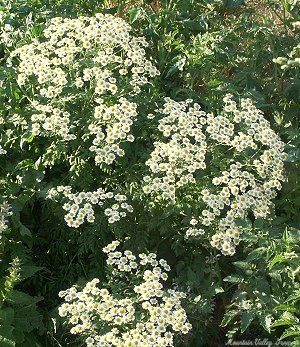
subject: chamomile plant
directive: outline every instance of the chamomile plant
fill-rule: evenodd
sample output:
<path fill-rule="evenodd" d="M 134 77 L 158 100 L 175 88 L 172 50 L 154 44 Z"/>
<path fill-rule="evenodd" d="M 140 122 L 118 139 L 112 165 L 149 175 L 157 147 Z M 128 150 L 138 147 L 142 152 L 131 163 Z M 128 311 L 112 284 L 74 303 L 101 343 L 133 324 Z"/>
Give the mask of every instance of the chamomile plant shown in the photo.
<path fill-rule="evenodd" d="M 35 137 L 41 137 L 65 143 L 72 143 L 77 140 L 83 141 L 90 157 L 94 157 L 95 163 L 99 165 L 103 163 L 110 165 L 119 157 L 123 157 L 125 153 L 121 143 L 134 141 L 134 137 L 130 132 L 132 125 L 137 117 L 137 106 L 135 97 L 139 94 L 144 86 L 150 83 L 150 79 L 158 75 L 158 71 L 146 57 L 145 52 L 146 41 L 141 37 L 134 37 L 130 32 L 130 27 L 124 20 L 108 15 L 98 14 L 94 17 L 82 17 L 71 19 L 58 17 L 51 19 L 43 32 L 43 37 L 34 39 L 31 43 L 21 46 L 11 53 L 11 62 L 15 64 L 18 84 L 27 94 L 29 115 L 24 120 L 24 129 Z"/>
<path fill-rule="evenodd" d="M 242 231 L 237 222 L 240 219 L 251 218 L 268 218 L 272 209 L 272 201 L 276 196 L 276 192 L 281 189 L 281 184 L 284 179 L 284 160 L 286 156 L 284 149 L 285 145 L 271 127 L 261 111 L 253 105 L 251 99 L 241 99 L 239 104 L 234 101 L 232 95 L 226 95 L 223 100 L 224 104 L 222 109 L 218 114 L 204 112 L 198 103 L 192 104 L 191 100 L 179 102 L 167 98 L 163 108 L 158 111 L 158 131 L 162 133 L 160 140 L 154 143 L 154 148 L 146 164 L 149 169 L 149 174 L 144 176 L 143 192 L 152 199 L 155 204 L 177 205 L 183 200 L 186 204 L 196 210 L 198 214 L 191 217 L 185 232 L 187 238 L 211 235 L 210 244 L 226 255 L 234 255 L 236 246 L 239 244 Z M 187 195 L 187 188 L 191 193 Z"/>
<path fill-rule="evenodd" d="M 118 347 L 141 346 L 174 346 L 176 336 L 187 334 L 192 327 L 187 318 L 186 312 L 182 306 L 181 301 L 186 298 L 186 294 L 177 290 L 169 289 L 165 285 L 170 267 L 164 259 L 158 259 L 155 253 L 143 253 L 136 255 L 129 250 L 117 250 L 120 246 L 120 241 L 113 241 L 102 249 L 107 255 L 106 263 L 111 277 L 106 284 L 101 284 L 99 279 L 95 278 L 89 282 L 81 289 L 75 286 L 59 293 L 65 302 L 59 308 L 59 315 L 65 318 L 71 329 L 71 334 L 79 334 L 88 347 L 97 346 L 114 346 Z"/>

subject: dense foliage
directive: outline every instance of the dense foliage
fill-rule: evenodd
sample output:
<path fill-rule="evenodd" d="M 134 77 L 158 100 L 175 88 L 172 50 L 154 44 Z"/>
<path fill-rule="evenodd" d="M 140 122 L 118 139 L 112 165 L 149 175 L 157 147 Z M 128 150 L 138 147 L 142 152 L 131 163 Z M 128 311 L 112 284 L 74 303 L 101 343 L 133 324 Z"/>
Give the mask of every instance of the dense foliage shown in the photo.
<path fill-rule="evenodd" d="M 32 347 L 79 346 L 155 347 L 174 346 L 275 345 L 300 346 L 300 201 L 299 162 L 300 50 L 299 45 L 300 5 L 298 0 L 264 0 L 260 1 L 226 0 L 154 0 L 78 1 L 0 0 L 0 282 L 0 346 Z"/>

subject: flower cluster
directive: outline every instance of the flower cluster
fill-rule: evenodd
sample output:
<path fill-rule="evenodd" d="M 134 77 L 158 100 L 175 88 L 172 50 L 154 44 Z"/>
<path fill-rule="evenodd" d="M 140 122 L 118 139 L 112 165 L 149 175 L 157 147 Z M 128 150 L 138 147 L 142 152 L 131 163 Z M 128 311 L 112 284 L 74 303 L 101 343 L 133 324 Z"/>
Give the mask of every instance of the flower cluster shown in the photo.
<path fill-rule="evenodd" d="M 108 107 L 103 104 L 101 104 L 95 107 L 94 121 L 90 124 L 88 128 L 91 134 L 95 135 L 92 146 L 90 148 L 91 151 L 96 153 L 95 160 L 96 164 L 104 162 L 109 165 L 115 160 L 116 156 L 124 156 L 124 150 L 120 148 L 119 143 L 125 140 L 132 142 L 134 141 L 134 136 L 129 133 L 132 125 L 137 115 L 137 110 L 136 112 L 137 105 L 121 97 L 117 104 Z M 106 145 L 101 146 L 103 139 Z"/>
<path fill-rule="evenodd" d="M 84 87 L 87 82 L 92 82 L 95 88 L 94 92 L 99 96 L 108 94 L 114 94 L 119 90 L 116 78 L 116 74 L 123 76 L 130 75 L 130 84 L 135 93 L 139 93 L 140 87 L 149 82 L 147 76 L 156 76 L 158 72 L 151 62 L 146 59 L 144 48 L 148 44 L 142 37 L 137 38 L 130 35 L 131 28 L 124 20 L 108 15 L 99 14 L 92 17 L 82 17 L 71 19 L 58 17 L 52 18 L 49 25 L 44 31 L 45 42 L 35 42 L 21 47 L 13 52 L 12 56 L 18 56 L 20 60 L 18 71 L 19 84 L 24 85 L 29 82 L 30 78 L 35 77 L 38 83 L 37 88 L 41 96 L 50 99 L 60 95 L 67 84 L 72 83 L 78 88 Z M 88 57 L 93 63 L 92 67 L 85 61 L 80 61 L 79 56 L 83 59 Z M 77 72 L 75 78 L 71 77 L 71 72 Z"/>
<path fill-rule="evenodd" d="M 206 124 L 205 112 L 201 111 L 199 105 L 195 104 L 186 111 L 185 110 L 190 100 L 183 102 L 176 102 L 166 97 L 166 102 L 162 111 L 164 116 L 160 119 L 158 128 L 162 133 L 167 142 L 158 141 L 154 143 L 154 149 L 149 160 L 146 163 L 155 177 L 145 176 L 144 179 L 145 184 L 143 188 L 144 192 L 148 194 L 155 195 L 159 192 L 163 200 L 174 202 L 176 197 L 176 189 L 190 183 L 196 183 L 193 174 L 196 170 L 206 168 L 205 157 L 207 147 L 205 135 L 202 130 L 204 124 Z"/>
<path fill-rule="evenodd" d="M 188 239 L 191 237 L 195 237 L 200 236 L 206 233 L 202 226 L 199 220 L 195 218 L 192 218 L 189 222 L 190 225 L 186 231 L 185 238 Z"/>
<path fill-rule="evenodd" d="M 281 183 L 284 179 L 283 171 L 286 155 L 283 151 L 284 144 L 272 129 L 260 110 L 255 107 L 250 99 L 242 99 L 239 107 L 230 94 L 224 97 L 224 106 L 222 111 L 219 115 L 207 114 L 200 110 L 198 103 L 188 107 L 188 103 L 183 103 L 167 100 L 158 128 L 164 134 L 165 142 L 156 142 L 150 158 L 146 163 L 149 167 L 151 174 L 144 177 L 145 184 L 143 192 L 168 202 L 175 202 L 179 187 L 188 184 L 197 184 L 196 170 L 202 170 L 206 168 L 205 155 L 212 159 L 217 148 L 219 164 L 223 155 L 228 164 L 227 170 L 222 170 L 211 163 L 209 167 L 210 172 L 205 178 L 211 180 L 201 192 L 200 198 L 205 207 L 200 212 L 200 216 L 195 216 L 191 219 L 190 226 L 186 232 L 186 237 L 203 235 L 207 226 L 216 232 L 211 241 L 211 245 L 221 250 L 223 254 L 232 255 L 235 251 L 235 246 L 239 243 L 241 231 L 236 223 L 236 219 L 245 218 L 251 213 L 255 218 L 265 218 L 269 215 L 272 204 L 272 200 L 276 195 L 276 190 L 281 189 Z M 220 150 L 223 146 L 225 153 Z"/>
<path fill-rule="evenodd" d="M 58 107 L 54 107 L 50 104 L 44 105 L 36 101 L 33 101 L 32 104 L 34 108 L 38 113 L 34 113 L 31 117 L 31 131 L 33 135 L 45 135 L 50 134 L 53 136 L 58 136 L 66 140 L 71 140 L 77 137 L 73 134 L 69 134 L 70 122 L 70 113 Z"/>
<path fill-rule="evenodd" d="M 130 133 L 131 127 L 137 115 L 137 105 L 129 99 L 140 93 L 143 86 L 149 84 L 150 78 L 158 75 L 158 71 L 146 57 L 145 48 L 147 44 L 144 38 L 132 36 L 130 32 L 131 28 L 125 21 L 108 14 L 97 14 L 93 17 L 80 17 L 71 19 L 58 17 L 52 18 L 43 33 L 44 38 L 40 40 L 36 39 L 29 43 L 14 50 L 10 56 L 11 66 L 16 66 L 17 80 L 19 85 L 28 91 L 32 116 L 28 121 L 28 127 L 34 136 L 55 137 L 64 141 L 74 140 L 82 134 L 82 140 L 91 142 L 90 151 L 95 154 L 95 164 L 111 164 L 117 156 L 123 156 L 125 151 L 119 147 L 120 143 L 127 141 L 131 142 L 135 139 Z"/>
<path fill-rule="evenodd" d="M 231 121 L 234 127 L 232 132 L 228 125 L 220 126 L 219 116 L 210 119 L 210 129 L 207 129 L 213 139 L 217 139 L 221 143 L 234 148 L 237 153 L 244 152 L 244 157 L 230 165 L 228 170 L 223 171 L 212 180 L 213 185 L 219 188 L 218 194 L 214 194 L 207 190 L 202 190 L 202 198 L 208 208 L 202 211 L 201 224 L 208 226 L 218 219 L 217 226 L 217 234 L 212 237 L 211 244 L 222 251 L 222 253 L 232 255 L 235 251 L 235 247 L 239 242 L 240 230 L 236 223 L 237 218 L 246 218 L 250 211 L 255 218 L 265 218 L 269 215 L 272 204 L 272 200 L 276 195 L 276 190 L 281 189 L 281 183 L 284 179 L 283 171 L 286 155 L 283 151 L 284 144 L 276 133 L 270 128 L 270 124 L 264 117 L 261 111 L 255 107 L 250 99 L 241 99 L 240 110 L 230 96 L 225 96 L 224 116 Z M 237 125 L 241 126 L 240 131 L 236 132 Z"/>
<path fill-rule="evenodd" d="M 8 224 L 7 217 L 11 215 L 13 213 L 10 211 L 10 207 L 6 201 L 5 201 L 0 204 L 0 240 L 2 237 L 2 233 L 8 228 Z"/>
<path fill-rule="evenodd" d="M 134 255 L 128 249 L 123 252 L 115 250 L 121 243 L 114 241 L 102 250 L 108 255 L 107 264 L 113 267 L 114 279 L 118 274 L 125 276 L 125 289 L 114 295 L 106 288 L 98 289 L 99 279 L 94 279 L 86 284 L 82 291 L 78 291 L 74 286 L 64 291 L 59 293 L 60 297 L 64 297 L 65 301 L 59 308 L 59 316 L 66 317 L 69 324 L 74 325 L 71 329 L 71 334 L 80 334 L 86 337 L 86 343 L 88 347 L 96 346 L 117 347 L 143 346 L 150 347 L 159 346 L 163 347 L 174 346 L 174 335 L 179 333 L 186 334 L 191 330 L 191 326 L 188 322 L 185 310 L 181 307 L 181 299 L 185 297 L 184 293 L 169 289 L 164 289 L 163 283 L 168 277 L 167 272 L 171 269 L 164 259 L 157 260 L 155 253 Z M 133 279 L 129 281 L 128 277 L 132 275 Z M 126 293 L 127 298 L 120 298 Z M 126 282 L 132 284 L 130 287 Z"/>
<path fill-rule="evenodd" d="M 127 215 L 127 212 L 132 212 L 133 210 L 132 206 L 126 202 L 128 198 L 124 195 L 120 194 L 115 194 L 112 192 L 106 192 L 104 189 L 100 188 L 93 192 L 82 192 L 72 193 L 72 188 L 69 186 L 58 186 L 58 187 L 50 189 L 47 194 L 49 199 L 55 199 L 61 193 L 68 201 L 62 205 L 64 210 L 68 212 L 64 217 L 69 227 L 77 228 L 86 221 L 90 223 L 93 223 L 95 219 L 93 205 L 103 206 L 108 199 L 114 199 L 115 203 L 109 208 L 106 208 L 104 212 L 107 217 L 108 215 L 108 223 L 114 223 Z"/>

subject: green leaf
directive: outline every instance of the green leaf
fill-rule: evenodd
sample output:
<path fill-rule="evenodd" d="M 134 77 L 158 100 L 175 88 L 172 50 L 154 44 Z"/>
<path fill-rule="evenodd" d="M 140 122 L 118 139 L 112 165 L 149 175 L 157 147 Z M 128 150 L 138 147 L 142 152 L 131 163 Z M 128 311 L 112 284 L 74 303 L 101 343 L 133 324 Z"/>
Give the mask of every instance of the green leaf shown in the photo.
<path fill-rule="evenodd" d="M 4 322 L 5 324 L 6 325 L 11 325 L 13 323 L 14 315 L 14 309 L 10 307 L 5 307 L 7 308 L 0 309 L 0 325 L 1 327 Z"/>
<path fill-rule="evenodd" d="M 22 94 L 20 90 L 15 87 L 16 88 L 12 89 L 12 93 L 16 101 L 19 101 L 21 97 Z"/>
<path fill-rule="evenodd" d="M 26 279 L 32 276 L 39 271 L 43 270 L 46 268 L 33 265 L 25 265 L 21 267 L 21 273 L 20 271 L 21 279 L 22 280 Z"/>
<path fill-rule="evenodd" d="M 300 243 L 300 230 L 295 228 L 290 228 L 288 231 L 288 241 L 293 243 L 298 244 Z"/>
<path fill-rule="evenodd" d="M 285 338 L 293 336 L 299 336 L 300 338 L 300 331 L 299 327 L 296 327 L 296 329 L 299 329 L 295 331 L 290 329 L 286 330 L 281 336 L 279 340 L 285 339 Z M 294 346 L 298 346 L 300 345 L 296 345 Z M 300 342 L 300 340 L 297 341 Z"/>
<path fill-rule="evenodd" d="M 8 296 L 8 300 L 9 300 L 15 304 L 20 305 L 32 305 L 41 300 L 41 298 L 37 297 L 33 297 L 28 294 L 17 290 L 12 290 Z"/>
<path fill-rule="evenodd" d="M 141 11 L 140 7 L 134 7 L 132 8 L 128 11 L 129 15 L 129 20 L 131 24 L 135 22 L 138 18 L 141 12 Z"/>
<path fill-rule="evenodd" d="M 188 29 L 196 33 L 204 32 L 204 31 L 208 29 L 208 25 L 206 21 L 204 19 L 198 18 L 197 20 L 185 19 L 182 22 Z"/>
<path fill-rule="evenodd" d="M 294 306 L 285 304 L 282 304 L 277 306 L 276 305 L 275 310 L 284 311 L 293 312 L 297 312 L 295 313 L 299 312 L 299 309 Z"/>
<path fill-rule="evenodd" d="M 291 313 L 289 312 L 284 312 L 281 317 L 272 324 L 272 327 L 286 325 L 298 325 L 299 323 L 299 319 Z"/>
<path fill-rule="evenodd" d="M 34 167 L 34 163 L 32 159 L 25 159 L 23 160 L 16 165 L 14 169 L 15 169 L 15 171 L 21 170 L 24 169 L 31 167 Z"/>
<path fill-rule="evenodd" d="M 193 283 L 197 283 L 198 281 L 198 277 L 194 271 L 190 268 L 188 268 L 187 271 L 187 277 L 188 281 L 192 282 Z"/>
<path fill-rule="evenodd" d="M 179 69 L 178 71 L 178 67 L 175 62 L 168 70 L 165 77 L 168 78 L 176 74 L 177 72 L 178 74 Z"/>
<path fill-rule="evenodd" d="M 103 14 L 110 14 L 114 15 L 118 13 L 118 6 L 113 6 L 115 7 L 106 8 L 102 10 Z"/>
<path fill-rule="evenodd" d="M 230 311 L 226 313 L 225 314 L 222 320 L 221 325 L 222 327 L 223 325 L 223 327 L 228 325 L 236 316 L 238 312 L 236 311 Z"/>
<path fill-rule="evenodd" d="M 241 315 L 241 332 L 243 333 L 249 326 L 255 317 L 255 313 L 251 312 L 243 312 Z"/>
<path fill-rule="evenodd" d="M 251 264 L 249 262 L 241 261 L 237 261 L 233 263 L 235 266 L 241 269 L 246 270 L 251 269 Z"/>
<path fill-rule="evenodd" d="M 288 325 L 288 326 L 292 325 L 292 327 L 295 323 L 295 321 L 294 320 L 286 319 L 280 319 L 271 324 L 271 328 L 277 327 L 280 326 L 284 326 Z"/>
<path fill-rule="evenodd" d="M 241 275 L 231 275 L 226 277 L 222 280 L 226 282 L 237 283 L 241 283 L 245 280 L 244 279 Z"/>
<path fill-rule="evenodd" d="M 257 290 L 256 296 L 262 301 L 265 302 L 269 302 L 270 298 L 270 284 L 266 279 L 262 278 L 255 278 L 252 283 L 253 287 L 254 286 L 253 290 Z"/>
<path fill-rule="evenodd" d="M 29 134 L 31 135 L 26 138 L 26 142 L 30 143 L 34 140 L 35 136 L 34 134 Z"/>
<path fill-rule="evenodd" d="M 244 229 L 246 229 L 251 230 L 252 228 L 252 223 L 248 220 L 240 218 L 237 218 L 236 220 L 236 224 Z M 251 235 L 253 235 L 252 232 Z"/>
<path fill-rule="evenodd" d="M 286 257 L 282 254 L 277 254 L 268 264 L 268 268 L 271 270 L 274 266 L 275 265 L 278 263 L 280 263 L 287 260 Z"/>
<path fill-rule="evenodd" d="M 251 243 L 256 243 L 259 239 L 259 237 L 253 233 L 251 232 L 246 231 L 244 230 L 241 236 L 241 239 L 244 241 Z"/>
<path fill-rule="evenodd" d="M 30 230 L 20 222 L 20 215 L 19 211 L 21 211 L 25 204 L 25 201 L 23 206 L 22 204 L 23 203 L 19 201 L 19 205 L 16 204 L 18 203 L 14 203 L 12 207 L 13 213 L 13 214 L 11 217 L 12 226 L 18 230 L 22 236 L 28 235 L 27 236 L 31 237 L 32 235 Z"/>
<path fill-rule="evenodd" d="M 214 292 L 217 294 L 225 292 L 223 291 L 225 290 L 221 287 L 216 287 L 215 289 L 214 287 Z"/>
<path fill-rule="evenodd" d="M 271 328 L 272 320 L 273 318 L 271 314 L 264 313 L 259 316 L 259 318 L 260 322 L 264 329 L 270 333 L 271 332 Z"/>
<path fill-rule="evenodd" d="M 19 228 L 20 233 L 22 236 L 26 236 L 25 235 L 30 237 L 32 236 L 31 232 L 27 227 L 20 223 Z"/>
<path fill-rule="evenodd" d="M 256 249 L 249 253 L 246 259 L 248 261 L 257 260 L 262 258 L 266 251 L 266 248 L 264 247 L 260 247 Z"/>
<path fill-rule="evenodd" d="M 260 229 L 264 229 L 266 227 L 266 223 L 267 223 L 265 219 L 261 218 L 257 218 L 257 220 L 256 218 L 253 224 L 254 228 Z"/>
<path fill-rule="evenodd" d="M 286 302 L 295 301 L 299 301 L 300 299 L 300 289 L 297 290 L 286 299 Z"/>

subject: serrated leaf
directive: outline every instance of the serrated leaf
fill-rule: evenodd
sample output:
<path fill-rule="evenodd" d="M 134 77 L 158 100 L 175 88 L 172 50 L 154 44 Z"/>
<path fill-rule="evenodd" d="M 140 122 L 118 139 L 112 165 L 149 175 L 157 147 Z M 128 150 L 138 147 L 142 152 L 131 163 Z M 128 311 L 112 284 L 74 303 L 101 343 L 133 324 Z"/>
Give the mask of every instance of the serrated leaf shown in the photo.
<path fill-rule="evenodd" d="M 280 326 L 284 326 L 288 325 L 288 326 L 296 324 L 294 320 L 290 319 L 278 319 L 278 320 L 271 324 L 271 328 L 277 327 Z"/>
<path fill-rule="evenodd" d="M 287 330 L 283 333 L 279 339 L 280 340 L 282 340 L 288 337 L 295 336 L 299 336 L 300 338 L 300 330 L 298 330 L 294 331 L 294 330 L 289 329 Z M 300 342 L 300 339 L 297 341 Z M 297 328 L 299 329 L 299 327 Z M 297 346 L 296 344 L 295 346 Z"/>
<path fill-rule="evenodd" d="M 270 333 L 271 331 L 271 326 L 273 318 L 272 315 L 268 314 L 263 314 L 259 316 L 259 319 L 261 324 L 266 331 Z"/>
<path fill-rule="evenodd" d="M 285 311 L 292 312 L 299 312 L 299 309 L 294 306 L 285 304 L 282 304 L 277 306 L 276 305 L 275 310 Z"/>
<path fill-rule="evenodd" d="M 271 270 L 274 266 L 275 265 L 278 263 L 280 263 L 287 260 L 285 256 L 281 254 L 277 254 L 268 264 L 268 268 Z"/>
<path fill-rule="evenodd" d="M 33 330 L 42 326 L 42 316 L 37 310 L 37 308 L 35 304 L 31 305 L 29 305 L 22 307 L 22 310 L 17 310 L 15 313 L 15 325 L 17 330 L 26 333 L 33 331 Z M 39 298 L 38 301 L 40 300 Z"/>
<path fill-rule="evenodd" d="M 236 311 L 232 311 L 225 313 L 225 314 L 221 322 L 221 326 L 223 326 L 223 327 L 229 324 L 236 316 L 238 312 Z"/>
<path fill-rule="evenodd" d="M 241 332 L 243 333 L 249 326 L 255 317 L 255 313 L 251 312 L 243 312 L 241 315 Z"/>
<path fill-rule="evenodd" d="M 244 241 L 252 243 L 256 243 L 259 239 L 259 237 L 253 233 L 249 232 L 248 232 L 244 230 L 241 236 L 241 239 Z"/>
<path fill-rule="evenodd" d="M 295 301 L 296 301 L 300 300 L 300 289 L 297 290 L 286 299 L 286 302 Z"/>

